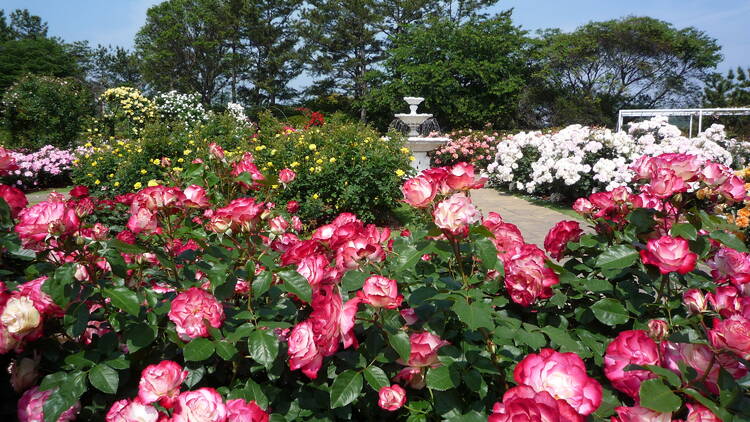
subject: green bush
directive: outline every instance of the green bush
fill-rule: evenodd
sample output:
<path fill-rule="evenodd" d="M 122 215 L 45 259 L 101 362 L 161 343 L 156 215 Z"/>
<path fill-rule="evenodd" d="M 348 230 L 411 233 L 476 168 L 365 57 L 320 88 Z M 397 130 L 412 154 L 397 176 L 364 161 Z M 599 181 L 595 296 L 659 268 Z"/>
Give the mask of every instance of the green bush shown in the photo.
<path fill-rule="evenodd" d="M 7 146 L 13 148 L 39 149 L 46 144 L 64 148 L 70 147 L 79 135 L 84 117 L 93 113 L 92 95 L 86 86 L 71 78 L 57 78 L 48 76 L 28 75 L 19 80 L 6 91 L 2 100 L 2 109 L 4 125 L 10 136 L 10 141 Z"/>
<path fill-rule="evenodd" d="M 283 125 L 274 125 L 262 118 L 260 135 L 252 141 L 252 152 L 261 171 L 280 170 L 287 167 L 297 172 L 297 179 L 279 195 L 282 201 L 294 200 L 300 202 L 300 215 L 304 220 L 323 223 L 342 212 L 351 212 L 368 222 L 390 223 L 401 194 L 399 190 L 404 175 L 410 172 L 408 149 L 404 148 L 404 139 L 400 134 L 390 133 L 388 137 L 382 137 L 375 129 L 360 123 L 351 123 L 334 117 L 322 126 L 303 130 L 274 133 L 267 127 L 277 128 Z"/>

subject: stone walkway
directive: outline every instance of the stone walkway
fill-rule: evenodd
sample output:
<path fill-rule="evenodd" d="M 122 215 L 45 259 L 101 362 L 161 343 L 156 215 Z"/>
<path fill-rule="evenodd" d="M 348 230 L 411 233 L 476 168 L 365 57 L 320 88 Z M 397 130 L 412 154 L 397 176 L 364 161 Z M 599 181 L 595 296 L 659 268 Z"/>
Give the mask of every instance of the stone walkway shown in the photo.
<path fill-rule="evenodd" d="M 497 212 L 502 216 L 503 220 L 518 226 L 527 243 L 533 243 L 543 249 L 544 239 L 550 229 L 558 222 L 562 220 L 570 220 L 571 218 L 561 213 L 541 206 L 535 205 L 523 199 L 510 195 L 500 193 L 492 189 L 486 189 L 471 190 L 472 200 L 485 216 L 490 212 Z"/>

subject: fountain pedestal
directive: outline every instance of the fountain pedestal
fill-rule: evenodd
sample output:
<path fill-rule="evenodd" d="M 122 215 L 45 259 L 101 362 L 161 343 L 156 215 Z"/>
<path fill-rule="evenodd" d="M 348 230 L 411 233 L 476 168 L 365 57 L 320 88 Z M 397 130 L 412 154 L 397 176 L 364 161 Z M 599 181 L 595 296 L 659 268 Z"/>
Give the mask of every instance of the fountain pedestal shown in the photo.
<path fill-rule="evenodd" d="M 410 149 L 412 154 L 416 158 L 410 164 L 415 170 L 420 171 L 424 170 L 430 167 L 430 160 L 427 153 L 437 148 L 447 142 L 450 139 L 446 137 L 421 137 L 418 131 L 419 126 L 426 120 L 432 117 L 432 114 L 417 113 L 417 106 L 425 99 L 420 97 L 403 97 L 410 107 L 410 113 L 406 114 L 396 114 L 395 117 L 401 120 L 409 127 L 409 131 L 406 146 Z"/>

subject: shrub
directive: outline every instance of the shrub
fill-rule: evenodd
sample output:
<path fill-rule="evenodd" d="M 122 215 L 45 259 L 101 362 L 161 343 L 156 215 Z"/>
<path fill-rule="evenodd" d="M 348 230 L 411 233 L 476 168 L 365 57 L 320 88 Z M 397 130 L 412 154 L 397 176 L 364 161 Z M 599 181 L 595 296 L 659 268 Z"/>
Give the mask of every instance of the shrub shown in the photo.
<path fill-rule="evenodd" d="M 65 187 L 71 183 L 70 174 L 76 152 L 68 150 L 62 150 L 50 145 L 48 145 L 32 153 L 12 152 L 11 154 L 18 167 L 3 178 L 5 183 L 27 190 L 35 190 L 53 187 Z M 78 152 L 84 152 L 79 147 Z"/>
<path fill-rule="evenodd" d="M 83 84 L 71 78 L 57 78 L 48 76 L 28 75 L 15 82 L 4 94 L 2 101 L 2 111 L 4 123 L 11 137 L 8 147 L 35 150 L 48 144 L 60 148 L 69 148 L 77 138 L 83 123 L 83 118 L 93 112 L 91 93 Z"/>
<path fill-rule="evenodd" d="M 157 117 L 157 109 L 154 103 L 146 97 L 136 88 L 122 86 L 108 89 L 98 98 L 101 109 L 100 117 L 91 122 L 92 127 L 87 130 L 90 136 L 131 138 L 139 136 L 146 124 Z"/>
<path fill-rule="evenodd" d="M 203 123 L 208 118 L 207 114 L 202 105 L 200 94 L 196 93 L 190 94 L 183 94 L 173 90 L 168 92 L 159 93 L 153 97 L 153 102 L 159 119 L 165 122 L 169 122 L 190 127 Z"/>
<path fill-rule="evenodd" d="M 496 146 L 502 139 L 502 135 L 497 132 L 487 133 L 481 131 L 465 130 L 458 130 L 445 135 L 450 139 L 446 144 L 428 153 L 432 166 L 446 166 L 453 165 L 460 162 L 467 162 L 473 164 L 478 167 L 484 169 L 493 161 L 496 154 Z"/>
<path fill-rule="evenodd" d="M 750 256 L 730 225 L 705 210 L 740 206 L 748 193 L 727 167 L 688 155 L 670 155 L 638 160 L 638 195 L 624 188 L 579 199 L 574 207 L 591 223 L 585 232 L 578 222 L 561 222 L 548 233 L 543 250 L 525 243 L 519 229 L 492 212 L 484 220 L 466 193 L 483 184 L 470 164 L 430 169 L 404 184 L 404 198 L 427 222 L 397 232 L 365 224 L 350 213 L 339 215 L 333 222 L 304 234 L 301 221 L 278 203 L 272 174 L 232 177 L 233 167 L 215 147 L 209 162 L 189 164 L 171 186 L 154 186 L 111 202 L 88 198 L 82 189 L 70 201 L 56 197 L 20 212 L 17 219 L 0 212 L 4 244 L 2 266 L 9 291 L 2 290 L 0 354 L 14 359 L 3 396 L 36 419 L 58 420 L 59 414 L 91 421 L 136 413 L 149 419 L 188 420 L 194 412 L 211 421 L 241 412 L 260 420 L 320 421 L 339 420 L 533 420 L 658 420 L 743 420 L 749 417 L 746 380 L 750 322 L 745 313 Z M 219 195 L 249 183 L 255 197 Z M 114 214 L 127 215 L 127 227 L 101 224 Z M 0 159 L 0 173 L 13 163 Z"/>

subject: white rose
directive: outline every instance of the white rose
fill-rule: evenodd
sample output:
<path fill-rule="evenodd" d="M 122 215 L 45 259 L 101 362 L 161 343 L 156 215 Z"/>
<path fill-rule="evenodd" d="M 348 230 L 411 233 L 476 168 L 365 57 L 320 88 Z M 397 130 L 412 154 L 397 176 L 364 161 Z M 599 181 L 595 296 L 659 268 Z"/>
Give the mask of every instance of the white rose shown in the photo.
<path fill-rule="evenodd" d="M 39 312 L 34 306 L 33 301 L 27 297 L 20 296 L 9 299 L 0 317 L 0 321 L 5 325 L 8 331 L 13 334 L 24 334 L 38 327 L 41 322 L 41 316 Z"/>

